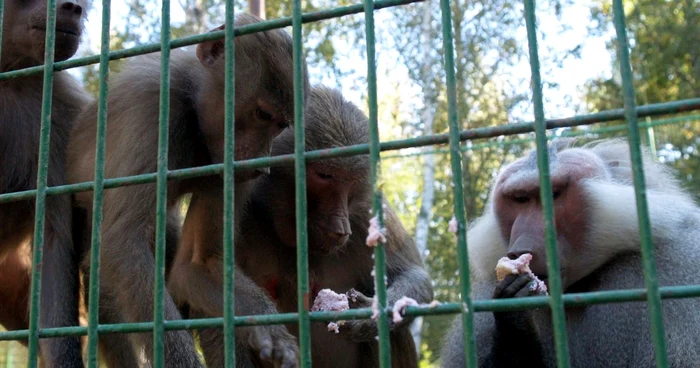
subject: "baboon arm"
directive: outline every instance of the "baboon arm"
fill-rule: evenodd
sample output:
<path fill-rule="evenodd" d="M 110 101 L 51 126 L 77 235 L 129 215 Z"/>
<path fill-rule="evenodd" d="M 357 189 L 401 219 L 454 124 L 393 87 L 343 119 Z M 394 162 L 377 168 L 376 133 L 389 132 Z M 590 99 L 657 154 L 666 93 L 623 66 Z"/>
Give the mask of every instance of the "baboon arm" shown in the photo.
<path fill-rule="evenodd" d="M 429 303 L 433 297 L 433 292 L 429 274 L 425 270 L 414 242 L 399 220 L 392 208 L 386 204 L 385 209 L 385 225 L 387 229 L 387 239 L 388 243 L 387 250 L 387 271 L 389 283 L 387 302 L 393 305 L 396 301 L 404 296 L 414 299 L 419 303 Z"/>
<path fill-rule="evenodd" d="M 184 263 L 177 260 L 171 272 L 168 288 L 177 304 L 188 304 L 192 310 L 198 310 L 211 317 L 219 317 L 223 316 L 223 305 L 224 301 L 223 292 L 223 276 L 221 272 L 212 272 L 204 266 L 190 262 Z"/>

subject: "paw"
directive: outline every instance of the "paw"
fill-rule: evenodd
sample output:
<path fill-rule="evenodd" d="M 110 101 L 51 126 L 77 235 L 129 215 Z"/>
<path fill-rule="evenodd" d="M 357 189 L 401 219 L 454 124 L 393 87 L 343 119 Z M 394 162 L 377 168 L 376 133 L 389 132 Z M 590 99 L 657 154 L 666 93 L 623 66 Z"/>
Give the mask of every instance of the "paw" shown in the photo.
<path fill-rule="evenodd" d="M 258 327 L 252 327 L 250 332 L 249 341 L 250 346 L 259 353 L 260 358 L 265 361 L 273 363 L 275 367 L 290 368 L 298 366 L 299 354 L 296 338 L 288 332 L 286 328 L 282 326 L 260 326 Z"/>
<path fill-rule="evenodd" d="M 352 288 L 345 293 L 348 299 L 348 304 L 351 309 L 366 308 L 370 308 L 372 305 L 372 298 L 366 296 L 362 293 L 358 291 Z"/>
<path fill-rule="evenodd" d="M 512 274 L 505 277 L 496 287 L 493 294 L 493 299 L 506 298 L 511 298 L 547 295 L 547 293 L 537 286 L 538 282 L 532 274 Z"/>
<path fill-rule="evenodd" d="M 369 319 L 364 319 L 362 320 L 355 320 L 345 321 L 343 325 L 340 326 L 340 333 L 347 339 L 354 342 L 374 341 L 378 334 L 377 324 L 375 320 Z"/>

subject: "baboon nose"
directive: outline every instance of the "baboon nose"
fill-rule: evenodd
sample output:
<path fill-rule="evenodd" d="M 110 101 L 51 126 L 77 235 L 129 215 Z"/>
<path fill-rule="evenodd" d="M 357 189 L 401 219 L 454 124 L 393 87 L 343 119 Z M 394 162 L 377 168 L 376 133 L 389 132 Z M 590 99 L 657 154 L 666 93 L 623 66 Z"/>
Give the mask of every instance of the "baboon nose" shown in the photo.
<path fill-rule="evenodd" d="M 350 234 L 343 232 L 329 232 L 328 235 L 329 237 L 339 243 L 343 243 L 349 239 Z"/>
<path fill-rule="evenodd" d="M 523 250 L 520 250 L 516 251 L 512 251 L 507 253 L 508 258 L 512 260 L 514 260 L 518 258 L 522 255 L 526 253 L 532 253 L 529 251 Z"/>
<path fill-rule="evenodd" d="M 69 1 L 62 4 L 61 7 L 62 9 L 67 11 L 71 11 L 76 14 L 81 15 L 83 10 L 81 6 Z"/>

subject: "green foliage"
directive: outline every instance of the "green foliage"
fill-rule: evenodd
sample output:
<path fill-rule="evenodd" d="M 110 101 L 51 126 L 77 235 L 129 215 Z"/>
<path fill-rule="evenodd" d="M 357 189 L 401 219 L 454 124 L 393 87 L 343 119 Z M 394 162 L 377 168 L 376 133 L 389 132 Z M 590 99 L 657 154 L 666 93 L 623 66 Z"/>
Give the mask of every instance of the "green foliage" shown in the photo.
<path fill-rule="evenodd" d="M 700 23 L 700 7 L 697 0 L 635 0 L 626 2 L 626 11 L 631 50 L 631 60 L 636 90 L 636 99 L 639 104 L 654 103 L 700 97 L 700 44 L 697 37 L 697 28 Z M 660 160 L 669 164 L 677 170 L 679 178 L 691 192 L 698 193 L 700 189 L 700 180 L 697 173 L 700 166 L 700 140 L 696 137 L 700 122 L 695 121 L 684 124 L 655 128 L 656 144 L 659 148 L 658 155 Z M 610 78 L 600 78 L 589 82 L 584 89 L 586 104 L 590 111 L 622 107 L 621 88 L 616 57 L 613 66 L 616 74 Z M 602 2 L 591 8 L 591 16 L 597 23 L 596 31 L 603 32 L 610 27 L 612 15 L 609 2 Z M 614 53 L 616 42 L 612 38 L 608 44 L 610 52 Z"/>

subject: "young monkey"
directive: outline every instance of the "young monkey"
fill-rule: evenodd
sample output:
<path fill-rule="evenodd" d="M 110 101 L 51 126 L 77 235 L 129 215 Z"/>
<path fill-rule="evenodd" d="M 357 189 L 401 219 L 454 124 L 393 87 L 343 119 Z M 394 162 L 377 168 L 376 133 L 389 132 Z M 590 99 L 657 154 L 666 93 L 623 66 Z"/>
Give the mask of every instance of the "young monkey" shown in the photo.
<path fill-rule="evenodd" d="M 150 183 L 106 190 L 104 196 L 100 280 L 101 284 L 100 323 L 153 321 L 154 263 L 156 184 Z M 245 160 L 269 155 L 273 138 L 292 123 L 293 107 L 293 62 L 291 37 L 281 29 L 235 37 L 235 160 Z M 171 170 L 223 162 L 224 148 L 224 93 L 225 79 L 224 40 L 200 43 L 194 52 L 186 50 L 172 50 L 170 64 L 170 108 L 168 165 Z M 157 168 L 160 74 L 160 54 L 137 58 L 119 75 L 115 77 L 110 87 L 106 148 L 105 175 L 109 178 L 156 172 Z M 68 155 L 69 180 L 74 183 L 92 180 L 95 160 L 94 154 L 97 106 L 93 103 L 78 121 L 72 135 Z M 145 347 L 145 356 L 150 359 L 153 353 L 153 338 L 148 334 L 131 334 L 134 349 L 121 335 L 100 335 L 102 351 L 109 365 L 121 367 L 139 365 L 138 351 Z M 164 334 L 165 365 L 169 367 L 201 367 L 191 334 L 186 331 L 169 331 Z M 196 197 L 208 191 L 222 179 L 216 176 L 168 182 L 168 209 L 172 210 L 184 194 L 191 193 Z M 76 194 L 76 203 L 87 215 L 83 224 L 88 230 L 92 215 L 92 192 Z M 182 318 L 170 294 L 166 291 L 164 297 L 165 320 L 175 320 Z M 236 172 L 235 183 L 242 183 L 258 176 L 265 170 Z M 236 27 L 259 22 L 259 18 L 242 13 L 235 20 Z M 88 242 L 83 242 L 84 272 L 88 267 L 89 253 Z"/>

